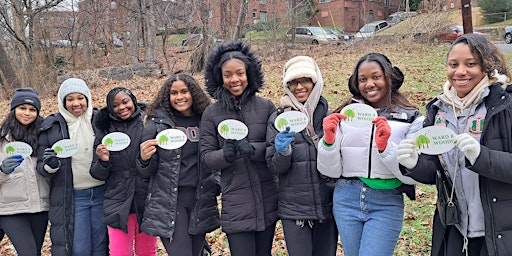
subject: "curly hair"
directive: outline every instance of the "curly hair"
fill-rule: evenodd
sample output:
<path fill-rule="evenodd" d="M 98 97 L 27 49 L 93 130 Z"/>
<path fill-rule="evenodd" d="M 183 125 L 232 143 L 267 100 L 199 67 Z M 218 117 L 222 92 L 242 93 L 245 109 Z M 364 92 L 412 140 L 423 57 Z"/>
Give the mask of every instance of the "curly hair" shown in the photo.
<path fill-rule="evenodd" d="M 3 122 L 0 129 L 0 138 L 5 139 L 8 134 L 16 141 L 24 142 L 30 145 L 34 149 L 36 149 L 38 145 L 38 132 L 42 122 L 43 118 L 38 114 L 36 118 L 33 122 L 26 126 L 24 126 L 16 119 L 15 108 L 10 111 L 8 115 Z M 32 156 L 35 156 L 37 150 L 33 150 Z"/>
<path fill-rule="evenodd" d="M 482 71 L 486 73 L 490 78 L 496 69 L 499 74 L 506 75 L 510 79 L 509 69 L 507 65 L 503 54 L 493 43 L 488 40 L 486 36 L 479 34 L 464 34 L 457 38 L 452 44 L 446 56 L 448 57 L 454 46 L 458 44 L 465 44 L 469 46 L 470 50 L 474 57 L 476 57 L 482 67 Z"/>
<path fill-rule="evenodd" d="M 360 66 L 364 63 L 373 62 L 377 63 L 381 68 L 386 82 L 387 94 L 388 96 L 387 105 L 390 110 L 393 110 L 393 106 L 401 106 L 407 108 L 415 108 L 403 94 L 399 90 L 403 83 L 404 79 L 404 74 L 399 68 L 393 65 L 388 57 L 381 53 L 377 53 L 373 52 L 365 55 L 359 59 L 354 69 L 353 73 L 350 77 L 348 83 L 349 90 L 354 96 L 354 98 L 362 100 L 367 104 L 369 103 L 361 94 L 359 88 L 359 83 L 358 79 Z M 350 98 L 334 111 L 336 112 L 340 110 L 350 102 Z"/>
<path fill-rule="evenodd" d="M 185 83 L 189 90 L 192 97 L 192 109 L 193 113 L 197 115 L 201 115 L 207 107 L 211 104 L 211 100 L 200 86 L 196 79 L 189 75 L 178 71 L 171 76 L 162 86 L 159 91 L 154 102 L 150 106 L 147 112 L 147 116 L 151 116 L 157 109 L 162 109 L 173 121 L 176 120 L 175 117 L 176 110 L 171 106 L 170 99 L 170 89 L 173 83 L 177 81 L 181 81 Z"/>

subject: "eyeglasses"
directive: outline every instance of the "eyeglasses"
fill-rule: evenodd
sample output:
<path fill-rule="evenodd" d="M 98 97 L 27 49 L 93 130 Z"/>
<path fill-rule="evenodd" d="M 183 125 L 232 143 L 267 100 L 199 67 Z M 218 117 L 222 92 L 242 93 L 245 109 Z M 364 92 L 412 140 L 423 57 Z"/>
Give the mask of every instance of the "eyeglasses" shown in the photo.
<path fill-rule="evenodd" d="M 287 82 L 287 85 L 289 89 L 295 89 L 300 83 L 303 86 L 305 86 L 313 84 L 312 80 L 309 78 L 302 78 L 304 79 L 296 80 L 295 80 Z"/>

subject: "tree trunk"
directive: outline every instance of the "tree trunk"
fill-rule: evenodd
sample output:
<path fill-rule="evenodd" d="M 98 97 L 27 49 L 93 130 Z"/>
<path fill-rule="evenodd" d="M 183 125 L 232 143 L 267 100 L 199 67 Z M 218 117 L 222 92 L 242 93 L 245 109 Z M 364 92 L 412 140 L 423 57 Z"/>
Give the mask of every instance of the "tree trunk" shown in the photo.
<path fill-rule="evenodd" d="M 4 91 L 2 94 L 4 97 L 8 95 L 10 91 L 11 91 L 15 88 L 19 88 L 22 86 L 21 85 L 9 58 L 6 51 L 5 51 L 4 47 L 0 42 L 0 59 L 3 61 L 0 61 L 0 70 L 2 74 L 0 77 L 4 79 L 0 80 L 4 83 L 2 87 Z M 0 99 L 5 100 L 5 97 Z"/>
<path fill-rule="evenodd" d="M 241 4 L 237 21 L 234 33 L 233 34 L 233 40 L 237 40 L 241 38 L 241 32 L 243 24 L 244 24 L 248 6 L 248 0 L 241 0 Z"/>

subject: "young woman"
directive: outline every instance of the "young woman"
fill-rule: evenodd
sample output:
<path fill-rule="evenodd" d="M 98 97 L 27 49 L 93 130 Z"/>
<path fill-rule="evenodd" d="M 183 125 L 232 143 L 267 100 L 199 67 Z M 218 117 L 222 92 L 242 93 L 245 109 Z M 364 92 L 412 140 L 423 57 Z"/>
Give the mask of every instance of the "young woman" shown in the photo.
<path fill-rule="evenodd" d="M 349 88 L 353 96 L 347 104 L 358 103 L 366 104 L 374 108 L 378 115 L 368 127 L 353 127 L 343 121 L 347 116 L 337 113 L 343 106 L 323 120 L 324 137 L 319 144 L 317 163 L 319 171 L 326 175 L 338 174 L 339 178 L 334 191 L 334 214 L 345 255 L 349 256 L 366 255 L 392 255 L 402 228 L 404 208 L 403 193 L 414 200 L 414 180 L 401 174 L 396 157 L 397 144 L 404 138 L 411 138 L 422 126 L 423 117 L 398 90 L 402 85 L 404 77 L 399 68 L 393 66 L 388 57 L 379 53 L 369 53 L 359 60 L 349 81 Z"/>
<path fill-rule="evenodd" d="M 287 250 L 290 256 L 336 256 L 337 238 L 336 226 L 332 214 L 332 196 L 334 185 L 333 179 L 321 176 L 316 167 L 317 151 L 316 147 L 320 138 L 323 136 L 322 121 L 329 113 L 327 100 L 321 96 L 324 83 L 320 70 L 313 58 L 306 56 L 298 56 L 291 59 L 285 64 L 283 72 L 283 87 L 286 94 L 280 99 L 281 107 L 269 118 L 267 130 L 267 147 L 266 156 L 269 168 L 279 176 L 279 200 L 278 213 L 283 226 Z M 286 130 L 280 132 L 273 126 L 278 115 L 290 110 L 303 112 L 309 119 L 309 124 L 302 132 L 297 133 Z"/>
<path fill-rule="evenodd" d="M 432 255 L 509 255 L 512 251 L 512 237 L 506 235 L 512 233 L 512 221 L 510 214 L 512 207 L 512 173 L 509 169 L 512 165 L 512 100 L 510 96 L 512 89 L 510 85 L 504 91 L 503 86 L 510 81 L 509 71 L 504 57 L 498 48 L 483 35 L 475 34 L 466 34 L 454 41 L 447 55 L 447 81 L 444 85 L 442 94 L 433 99 L 427 106 L 427 116 L 424 126 L 441 125 L 450 129 L 456 134 L 455 143 L 456 147 L 445 153 L 433 156 L 422 154 L 418 156 L 413 141 L 404 139 L 400 144 L 397 156 L 405 174 L 423 183 L 436 185 L 436 170 L 447 170 L 453 182 L 460 210 L 460 224 L 456 225 L 443 226 L 440 221 L 438 211 L 434 213 L 432 244 Z"/>
<path fill-rule="evenodd" d="M 107 230 L 106 225 L 102 223 L 103 211 L 103 201 L 105 189 L 104 181 L 97 180 L 91 176 L 89 172 L 93 161 L 95 136 L 92 125 L 93 111 L 91 93 L 85 81 L 77 78 L 69 78 L 62 83 L 58 92 L 58 106 L 59 112 L 48 116 L 43 123 L 39 137 L 37 171 L 44 176 L 51 178 L 51 185 L 49 219 L 51 223 L 50 234 L 52 242 L 52 255 L 107 255 Z M 78 152 L 70 157 L 66 158 L 58 158 L 51 146 L 63 139 L 70 139 L 78 144 Z"/>
<path fill-rule="evenodd" d="M 173 75 L 165 82 L 148 111 L 140 148 L 140 156 L 137 162 L 137 167 L 142 176 L 150 178 L 149 193 L 146 203 L 146 208 L 140 229 L 150 235 L 159 236 L 169 255 L 198 256 L 202 251 L 205 244 L 205 233 L 217 229 L 219 215 L 217 206 L 216 197 L 218 191 L 215 178 L 218 174 L 204 169 L 199 162 L 199 125 L 202 113 L 209 104 L 210 100 L 194 78 L 184 73 L 178 73 Z M 180 148 L 169 150 L 159 147 L 156 138 L 159 133 L 170 128 L 182 130 L 187 136 L 187 142 Z"/>
<path fill-rule="evenodd" d="M 128 256 L 134 253 L 139 256 L 156 256 L 156 237 L 148 235 L 138 229 L 143 216 L 148 187 L 149 178 L 142 178 L 135 167 L 135 161 L 140 153 L 140 146 L 142 135 L 145 104 L 138 104 L 136 98 L 129 89 L 117 87 L 109 92 L 106 98 L 107 106 L 99 111 L 95 116 L 93 123 L 96 133 L 95 145 L 97 158 L 90 172 L 95 179 L 106 181 L 106 189 L 103 210 L 104 208 L 103 223 L 108 224 L 109 244 L 109 256 Z M 110 151 L 106 145 L 102 143 L 103 136 L 113 132 L 121 132 L 129 136 L 131 142 L 126 149 L 119 151 Z"/>
<path fill-rule="evenodd" d="M 49 180 L 37 173 L 36 168 L 37 160 L 36 156 L 37 136 L 42 120 L 40 116 L 41 103 L 37 92 L 31 88 L 22 88 L 15 91 L 10 104 L 10 111 L 0 128 L 0 156 L 1 162 L 0 171 L 0 225 L 14 246 L 19 256 L 41 255 L 41 249 L 43 244 L 48 222 L 49 198 Z M 3 151 L 9 142 L 23 142 L 29 145 L 33 150 L 31 155 L 25 158 L 20 155 L 13 155 Z M 4 236 L 2 232 L 0 239 Z"/>
<path fill-rule="evenodd" d="M 241 41 L 234 41 L 221 43 L 209 54 L 205 67 L 205 78 L 207 92 L 218 101 L 206 109 L 201 120 L 201 137 L 200 146 L 201 162 L 210 169 L 221 171 L 222 206 L 221 219 L 222 230 L 227 234 L 231 255 L 236 256 L 260 256 L 271 255 L 272 244 L 277 216 L 277 209 L 278 189 L 277 176 L 268 169 L 265 158 L 267 123 L 269 117 L 276 109 L 271 101 L 255 95 L 263 85 L 263 74 L 261 68 L 261 63 L 253 51 Z M 244 123 L 248 128 L 248 135 L 240 140 L 224 139 L 217 131 L 218 124 L 227 119 L 235 119 Z"/>

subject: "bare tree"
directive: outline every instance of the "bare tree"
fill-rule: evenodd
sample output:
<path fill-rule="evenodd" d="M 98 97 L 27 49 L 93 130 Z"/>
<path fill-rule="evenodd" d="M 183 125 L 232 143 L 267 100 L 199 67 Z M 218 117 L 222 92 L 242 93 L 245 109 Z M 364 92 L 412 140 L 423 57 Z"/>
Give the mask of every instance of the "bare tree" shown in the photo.
<path fill-rule="evenodd" d="M 6 96 L 9 92 L 13 91 L 14 88 L 18 88 L 22 86 L 21 85 L 15 72 L 13 67 L 12 66 L 6 51 L 5 51 L 4 47 L 0 42 L 0 59 L 3 61 L 0 61 L 0 70 L 2 75 L 0 75 L 0 82 L 5 85 L 3 86 L 2 87 L 3 91 L 2 95 Z"/>
<path fill-rule="evenodd" d="M 248 7 L 248 0 L 241 0 L 240 7 L 240 8 L 237 21 L 234 32 L 232 38 L 233 40 L 237 40 L 241 38 L 242 31 L 242 26 L 244 25 Z"/>

